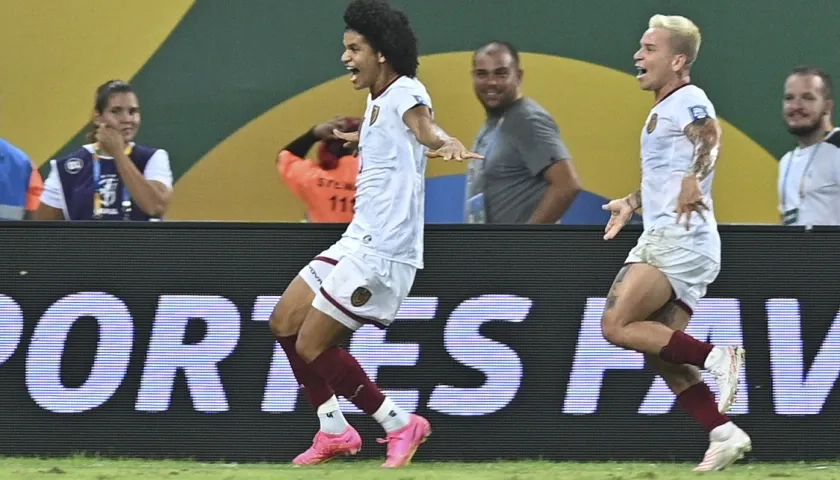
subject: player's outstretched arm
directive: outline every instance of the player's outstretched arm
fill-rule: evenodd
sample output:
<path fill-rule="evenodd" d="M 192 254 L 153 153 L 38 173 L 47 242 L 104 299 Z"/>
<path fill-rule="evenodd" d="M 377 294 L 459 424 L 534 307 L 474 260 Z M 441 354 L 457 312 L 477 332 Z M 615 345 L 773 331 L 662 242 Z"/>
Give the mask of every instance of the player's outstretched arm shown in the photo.
<path fill-rule="evenodd" d="M 420 143 L 430 149 L 426 154 L 429 158 L 442 158 L 446 160 L 462 160 L 470 158 L 482 158 L 481 156 L 466 149 L 460 141 L 450 136 L 439 126 L 435 123 L 430 110 L 427 106 L 420 104 L 408 110 L 403 114 L 403 121 L 412 132 Z"/>
<path fill-rule="evenodd" d="M 694 145 L 694 151 L 691 166 L 688 173 L 694 174 L 701 181 L 704 179 L 714 170 L 720 146 L 721 129 L 717 119 L 708 116 L 696 120 L 685 127 L 684 132 L 687 137 Z"/>

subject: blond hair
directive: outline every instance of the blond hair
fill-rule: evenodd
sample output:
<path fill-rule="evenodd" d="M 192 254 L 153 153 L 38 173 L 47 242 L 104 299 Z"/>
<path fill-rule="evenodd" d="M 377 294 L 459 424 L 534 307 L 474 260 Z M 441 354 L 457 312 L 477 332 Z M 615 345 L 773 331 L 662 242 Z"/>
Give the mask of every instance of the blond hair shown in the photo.
<path fill-rule="evenodd" d="M 692 21 L 685 17 L 676 15 L 670 16 L 657 14 L 651 17 L 649 21 L 649 28 L 659 28 L 665 30 L 669 33 L 670 44 L 675 53 L 685 55 L 686 57 L 686 68 L 691 67 L 697 58 L 701 42 L 701 34 L 699 29 Z"/>

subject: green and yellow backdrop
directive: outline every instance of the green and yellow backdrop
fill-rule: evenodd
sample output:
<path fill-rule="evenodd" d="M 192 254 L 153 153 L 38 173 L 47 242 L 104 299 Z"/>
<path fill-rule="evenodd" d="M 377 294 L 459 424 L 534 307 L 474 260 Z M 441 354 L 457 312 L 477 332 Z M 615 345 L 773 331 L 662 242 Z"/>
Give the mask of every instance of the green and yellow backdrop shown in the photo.
<path fill-rule="evenodd" d="M 0 135 L 23 148 L 46 173 L 46 161 L 81 145 L 91 109 L 94 88 L 106 80 L 119 77 L 133 82 L 139 91 L 145 118 L 138 141 L 170 151 L 177 189 L 168 220 L 299 221 L 305 209 L 275 175 L 275 152 L 315 123 L 339 114 L 362 115 L 365 93 L 353 91 L 340 62 L 343 0 L 120 0 L 0 0 L 4 28 L 0 29 Z M 525 92 L 552 111 L 572 152 L 586 190 L 563 220 L 568 223 L 602 223 L 602 199 L 626 194 L 637 187 L 639 178 L 638 137 L 653 98 L 636 87 L 632 57 L 649 16 L 655 13 L 682 14 L 695 20 L 705 36 L 693 79 L 709 93 L 724 124 L 724 143 L 714 189 L 719 221 L 737 223 L 775 222 L 777 158 L 792 145 L 781 121 L 782 82 L 787 71 L 798 63 L 814 63 L 833 73 L 840 72 L 840 59 L 834 46 L 840 45 L 840 1 L 793 2 L 778 0 L 706 1 L 628 0 L 395 0 L 410 16 L 420 41 L 420 76 L 430 90 L 440 124 L 470 145 L 484 115 L 472 92 L 469 73 L 471 51 L 486 40 L 505 39 L 519 46 L 525 71 Z M 465 165 L 431 161 L 428 170 L 427 221 L 460 222 Z"/>

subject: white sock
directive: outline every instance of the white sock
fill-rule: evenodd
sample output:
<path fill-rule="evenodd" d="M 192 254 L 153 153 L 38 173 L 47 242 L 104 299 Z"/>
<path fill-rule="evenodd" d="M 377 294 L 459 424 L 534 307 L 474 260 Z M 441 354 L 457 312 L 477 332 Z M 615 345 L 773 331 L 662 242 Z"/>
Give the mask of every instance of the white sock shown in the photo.
<path fill-rule="evenodd" d="M 410 420 L 409 414 L 396 405 L 390 398 L 386 397 L 383 403 L 373 415 L 373 418 L 389 433 L 399 430 L 407 426 Z"/>
<path fill-rule="evenodd" d="M 720 361 L 727 353 L 724 348 L 715 346 L 712 350 L 708 355 L 704 362 L 704 366 L 706 370 Z"/>
<path fill-rule="evenodd" d="M 346 420 L 341 411 L 337 398 L 333 395 L 331 398 L 318 407 L 317 412 L 320 423 L 320 430 L 329 434 L 340 434 L 344 432 L 349 425 Z"/>

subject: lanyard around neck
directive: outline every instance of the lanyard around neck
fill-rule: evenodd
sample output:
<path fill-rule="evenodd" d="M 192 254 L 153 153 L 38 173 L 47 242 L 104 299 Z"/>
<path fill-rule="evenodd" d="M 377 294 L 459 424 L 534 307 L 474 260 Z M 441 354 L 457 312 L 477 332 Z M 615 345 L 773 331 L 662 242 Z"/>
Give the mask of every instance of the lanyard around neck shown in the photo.
<path fill-rule="evenodd" d="M 804 199 L 806 177 L 812 163 L 817 153 L 822 145 L 822 142 L 818 142 L 815 146 L 808 158 L 803 170 L 799 185 L 799 200 Z M 793 162 L 794 153 L 791 153 L 791 157 L 788 163 L 783 180 L 782 197 L 781 201 L 783 208 L 788 209 L 787 200 L 787 190 L 788 180 Z"/>
<path fill-rule="evenodd" d="M 94 151 L 92 156 L 93 160 L 93 184 L 94 188 L 93 203 L 93 218 L 98 220 L 102 218 L 103 214 L 103 210 L 102 205 L 103 201 L 103 197 L 100 184 L 101 178 L 101 157 L 104 155 L 98 144 L 94 144 Z M 127 187 L 123 184 L 122 187 L 122 196 L 121 207 L 124 221 L 129 221 L 132 208 L 130 194 Z M 130 155 L 132 151 L 132 146 L 128 146 L 125 151 L 126 155 Z"/>

